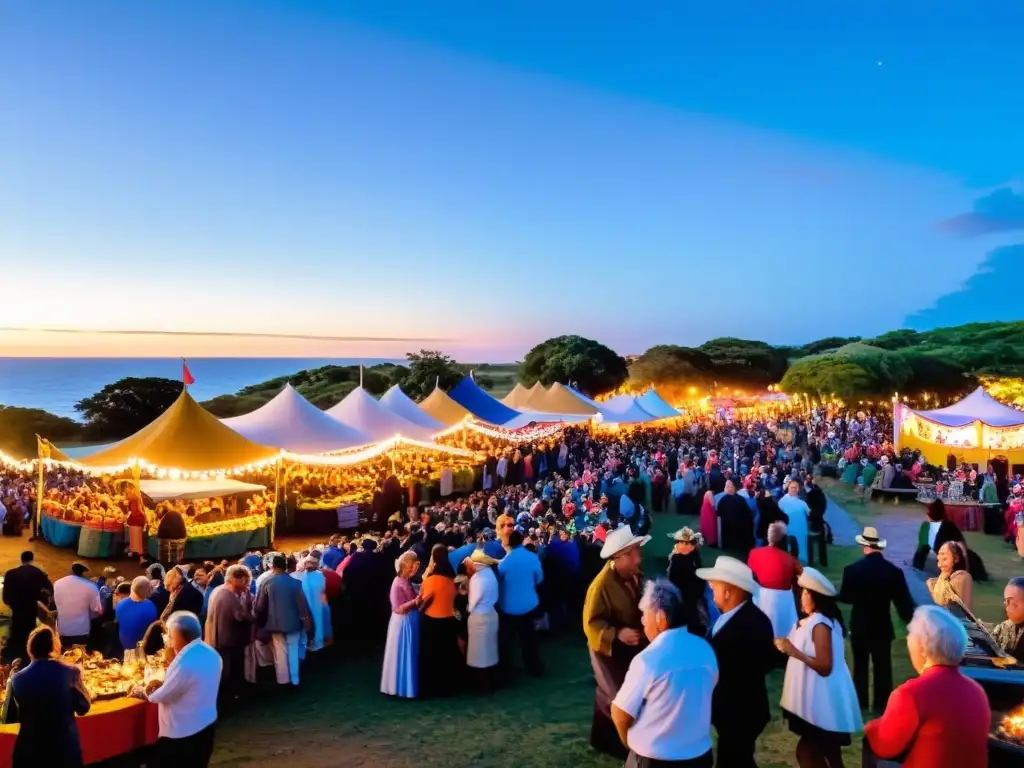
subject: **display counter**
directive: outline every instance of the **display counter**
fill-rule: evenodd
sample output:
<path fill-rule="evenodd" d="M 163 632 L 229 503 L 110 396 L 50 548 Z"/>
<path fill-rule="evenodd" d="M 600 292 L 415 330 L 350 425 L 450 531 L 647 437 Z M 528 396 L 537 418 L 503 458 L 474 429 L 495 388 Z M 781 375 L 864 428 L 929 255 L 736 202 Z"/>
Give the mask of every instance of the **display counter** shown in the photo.
<path fill-rule="evenodd" d="M 267 549 L 270 545 L 270 530 L 268 525 L 257 529 L 222 533 L 212 536 L 189 537 L 186 541 L 183 558 L 187 560 L 210 560 L 240 555 L 255 549 Z M 159 542 L 155 536 L 148 536 L 147 553 L 155 560 L 159 560 Z"/>
<path fill-rule="evenodd" d="M 155 743 L 159 732 L 157 705 L 132 698 L 121 698 L 94 703 L 89 713 L 83 717 L 76 718 L 85 764 L 92 764 L 127 754 Z M 11 768 L 13 761 L 13 752 L 19 725 L 0 725 L 0 768 Z"/>
<path fill-rule="evenodd" d="M 66 520 L 48 515 L 43 515 L 41 519 L 41 531 L 44 538 L 52 545 L 63 548 L 76 548 L 80 556 L 90 558 L 117 558 L 123 554 L 125 545 L 125 536 L 123 524 L 108 523 L 103 527 Z"/>
<path fill-rule="evenodd" d="M 81 532 L 82 524 L 68 521 L 44 514 L 41 518 L 41 532 L 46 541 L 57 547 L 77 547 Z"/>

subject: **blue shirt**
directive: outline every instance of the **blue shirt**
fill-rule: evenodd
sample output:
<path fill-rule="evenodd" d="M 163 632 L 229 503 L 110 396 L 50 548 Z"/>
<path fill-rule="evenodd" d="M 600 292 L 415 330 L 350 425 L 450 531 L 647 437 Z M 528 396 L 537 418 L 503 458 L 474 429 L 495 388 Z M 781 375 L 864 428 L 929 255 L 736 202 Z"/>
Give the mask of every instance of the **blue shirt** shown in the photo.
<path fill-rule="evenodd" d="M 453 569 L 457 571 L 459 567 L 466 558 L 471 556 L 476 547 L 475 542 L 470 542 L 462 546 L 453 550 L 448 554 L 450 563 Z"/>
<path fill-rule="evenodd" d="M 118 625 L 118 632 L 121 645 L 125 649 L 133 649 L 143 638 L 148 628 L 158 617 L 157 609 L 153 602 L 149 600 L 136 601 L 130 598 L 125 598 L 115 606 L 114 610 Z"/>
<path fill-rule="evenodd" d="M 504 558 L 506 553 L 503 546 L 499 540 L 495 539 L 486 541 L 483 548 L 485 553 L 492 558 L 500 560 Z"/>
<path fill-rule="evenodd" d="M 338 546 L 330 545 L 321 553 L 321 563 L 322 567 L 332 570 L 336 570 L 338 565 L 341 563 L 345 555 Z"/>
<path fill-rule="evenodd" d="M 520 616 L 532 612 L 539 604 L 536 588 L 543 580 L 543 571 L 538 556 L 523 547 L 519 546 L 508 552 L 498 565 L 498 570 L 501 577 L 500 588 L 499 611 L 507 615 Z"/>

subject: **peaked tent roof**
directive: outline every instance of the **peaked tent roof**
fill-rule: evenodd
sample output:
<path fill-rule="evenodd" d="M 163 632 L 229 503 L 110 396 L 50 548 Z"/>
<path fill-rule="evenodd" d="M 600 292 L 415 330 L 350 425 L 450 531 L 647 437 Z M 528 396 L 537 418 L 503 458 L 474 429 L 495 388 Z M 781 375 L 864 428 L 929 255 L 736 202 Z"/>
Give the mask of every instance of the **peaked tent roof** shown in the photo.
<path fill-rule="evenodd" d="M 514 409 L 525 407 L 526 403 L 530 396 L 532 390 L 525 388 L 521 383 L 517 382 L 511 392 L 500 401 L 507 406 Z"/>
<path fill-rule="evenodd" d="M 448 393 L 449 397 L 468 411 L 475 417 L 482 421 L 497 425 L 505 425 L 516 419 L 521 413 L 517 410 L 509 407 L 493 397 L 478 386 L 470 376 L 466 376 Z"/>
<path fill-rule="evenodd" d="M 919 416 L 936 423 L 951 427 L 960 427 L 979 421 L 991 427 L 1008 427 L 1024 425 L 1024 412 L 1015 409 L 996 400 L 986 393 L 983 387 L 979 386 L 976 390 L 958 402 L 946 407 L 929 411 L 913 411 Z"/>
<path fill-rule="evenodd" d="M 654 416 L 642 408 L 633 397 L 626 395 L 619 395 L 599 404 L 600 412 L 605 422 L 625 424 L 642 423 L 657 420 Z"/>
<path fill-rule="evenodd" d="M 368 436 L 372 442 L 379 442 L 401 436 L 429 442 L 436 430 L 427 429 L 404 418 L 390 411 L 360 386 L 354 389 L 341 401 L 325 412 L 330 416 Z"/>
<path fill-rule="evenodd" d="M 586 401 L 586 399 L 574 390 L 566 387 L 558 382 L 554 382 L 547 391 L 539 395 L 536 399 L 531 401 L 532 410 L 556 414 L 567 414 L 591 416 L 595 415 L 600 410 L 597 406 Z"/>
<path fill-rule="evenodd" d="M 659 419 L 672 418 L 677 418 L 681 416 L 680 412 L 668 404 L 652 387 L 635 400 L 644 410 Z"/>
<path fill-rule="evenodd" d="M 393 385 L 380 399 L 380 404 L 393 413 L 419 426 L 430 430 L 435 434 L 443 430 L 446 425 L 426 412 L 402 391 L 398 385 Z"/>
<path fill-rule="evenodd" d="M 538 410 L 534 404 L 541 401 L 548 392 L 538 379 L 527 392 L 526 402 L 518 407 L 526 409 Z"/>
<path fill-rule="evenodd" d="M 462 406 L 453 400 L 440 388 L 436 387 L 418 406 L 427 414 L 448 426 L 453 426 L 472 414 Z"/>
<path fill-rule="evenodd" d="M 232 430 L 203 408 L 184 389 L 178 399 L 153 422 L 127 438 L 78 460 L 81 465 L 93 467 L 110 467 L 127 465 L 133 458 L 157 467 L 196 471 L 228 470 L 274 459 L 280 451 L 276 448 L 254 442 Z"/>
<path fill-rule="evenodd" d="M 222 419 L 222 423 L 251 440 L 299 454 L 317 454 L 344 450 L 373 443 L 373 439 L 359 430 L 332 417 L 312 404 L 289 384 L 272 399 L 256 410 L 244 415 Z"/>

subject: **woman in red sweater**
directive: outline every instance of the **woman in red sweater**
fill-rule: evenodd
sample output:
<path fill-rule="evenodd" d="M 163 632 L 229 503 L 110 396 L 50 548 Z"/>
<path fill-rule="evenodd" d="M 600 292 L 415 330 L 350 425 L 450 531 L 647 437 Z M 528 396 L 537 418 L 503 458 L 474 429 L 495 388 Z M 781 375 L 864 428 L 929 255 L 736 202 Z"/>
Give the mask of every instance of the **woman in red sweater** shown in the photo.
<path fill-rule="evenodd" d="M 968 638 L 962 623 L 947 610 L 935 605 L 917 608 L 909 626 L 907 643 L 911 661 L 919 676 L 896 688 L 891 695 L 882 717 L 868 723 L 865 729 L 865 739 L 877 758 L 892 759 L 902 755 L 902 768 L 985 768 L 988 764 L 988 739 L 990 730 L 991 712 L 987 697 L 980 685 L 962 674 L 959 665 L 966 650 Z"/>

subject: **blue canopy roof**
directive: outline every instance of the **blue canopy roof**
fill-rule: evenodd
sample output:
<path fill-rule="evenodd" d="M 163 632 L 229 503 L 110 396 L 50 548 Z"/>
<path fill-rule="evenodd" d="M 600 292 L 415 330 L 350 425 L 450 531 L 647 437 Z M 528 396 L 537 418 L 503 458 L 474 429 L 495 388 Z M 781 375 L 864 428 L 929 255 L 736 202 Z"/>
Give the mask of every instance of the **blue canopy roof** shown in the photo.
<path fill-rule="evenodd" d="M 466 376 L 452 389 L 448 392 L 448 396 L 480 420 L 495 425 L 503 425 L 520 416 L 520 412 L 507 406 L 480 388 L 470 376 Z"/>

